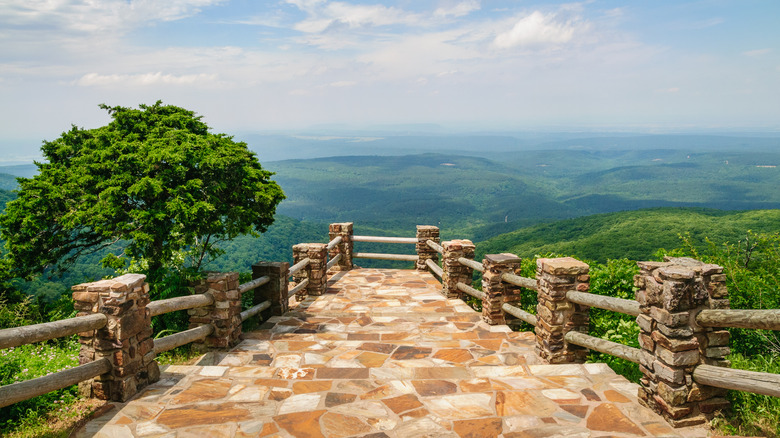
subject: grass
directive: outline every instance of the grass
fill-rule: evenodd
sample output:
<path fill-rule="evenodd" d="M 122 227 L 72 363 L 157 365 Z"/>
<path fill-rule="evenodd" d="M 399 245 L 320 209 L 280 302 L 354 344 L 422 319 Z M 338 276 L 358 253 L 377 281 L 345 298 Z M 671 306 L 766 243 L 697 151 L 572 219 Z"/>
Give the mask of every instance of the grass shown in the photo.
<path fill-rule="evenodd" d="M 0 436 L 7 438 L 65 438 L 87 421 L 98 410 L 107 404 L 105 401 L 80 397 L 77 392 L 77 384 L 69 387 L 0 409 Z M 78 365 L 78 357 L 79 345 L 74 336 L 62 341 L 35 344 L 0 350 L 0 385 L 6 385 L 39 377 Z M 157 359 L 160 365 L 179 364 L 189 363 L 202 354 L 186 345 L 159 355 Z"/>

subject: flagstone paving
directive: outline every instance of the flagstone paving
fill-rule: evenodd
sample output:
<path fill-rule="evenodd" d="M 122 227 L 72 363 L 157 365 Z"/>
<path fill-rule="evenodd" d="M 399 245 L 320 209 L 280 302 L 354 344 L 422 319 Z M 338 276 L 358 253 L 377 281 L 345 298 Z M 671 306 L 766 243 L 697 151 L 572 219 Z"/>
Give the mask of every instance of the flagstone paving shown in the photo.
<path fill-rule="evenodd" d="M 272 318 L 255 331 L 244 334 L 243 341 L 230 351 L 209 353 L 194 366 L 167 366 L 159 382 L 150 386 L 128 403 L 121 404 L 87 424 L 74 436 L 119 437 L 399 437 L 598 437 L 681 436 L 661 418 L 637 403 L 637 387 L 602 364 L 543 365 L 534 353 L 534 333 L 511 331 L 507 326 L 489 326 L 463 301 L 443 298 L 439 282 L 430 274 L 416 271 L 357 269 L 332 277 L 327 294 L 306 299 L 285 315 Z"/>

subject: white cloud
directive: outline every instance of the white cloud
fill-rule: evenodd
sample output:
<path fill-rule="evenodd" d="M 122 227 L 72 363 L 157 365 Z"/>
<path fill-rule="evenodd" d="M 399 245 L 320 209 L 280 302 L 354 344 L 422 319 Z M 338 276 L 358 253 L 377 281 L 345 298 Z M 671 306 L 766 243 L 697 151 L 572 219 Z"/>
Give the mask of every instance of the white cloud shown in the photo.
<path fill-rule="evenodd" d="M 772 52 L 772 48 L 765 48 L 763 49 L 759 49 L 743 52 L 743 55 L 754 57 L 762 56 L 768 54 Z"/>
<path fill-rule="evenodd" d="M 655 93 L 662 94 L 674 94 L 679 92 L 681 88 L 677 87 L 673 87 L 669 88 L 659 89 L 655 90 Z"/>
<path fill-rule="evenodd" d="M 337 88 L 351 87 L 357 84 L 358 83 L 354 81 L 345 80 L 341 81 L 336 81 L 329 84 L 329 86 Z"/>
<path fill-rule="evenodd" d="M 500 48 L 529 47 L 563 44 L 572 40 L 580 25 L 576 19 L 560 19 L 557 14 L 545 14 L 539 11 L 534 12 L 519 19 L 510 30 L 498 34 L 494 40 L 494 45 Z"/>
<path fill-rule="evenodd" d="M 349 28 L 372 27 L 400 24 L 410 25 L 421 22 L 421 16 L 393 7 L 389 7 L 382 5 L 358 5 L 341 2 L 334 2 L 287 0 L 309 15 L 306 19 L 296 24 L 294 28 L 302 32 L 311 33 L 317 33 L 322 32 L 333 26 L 345 26 Z"/>
<path fill-rule="evenodd" d="M 434 16 L 441 17 L 460 17 L 465 16 L 481 8 L 479 0 L 466 0 L 449 7 L 443 7 L 437 8 L 434 12 Z"/>
<path fill-rule="evenodd" d="M 181 75 L 164 74 L 161 72 L 154 73 L 134 74 L 119 74 L 103 75 L 95 73 L 86 74 L 76 81 L 76 85 L 83 86 L 114 86 L 118 85 L 127 86 L 179 85 L 191 86 L 194 85 L 214 85 L 218 84 L 218 79 L 216 74 L 203 74 Z"/>
<path fill-rule="evenodd" d="M 125 31 L 150 22 L 179 20 L 198 13 L 205 7 L 221 3 L 226 0 L 167 0 L 163 2 L 152 0 L 112 0 L 90 1 L 68 0 L 8 0 L 4 2 L 5 13 L 0 16 L 0 24 L 17 28 L 26 28 L 32 30 L 59 30 L 83 33 L 109 32 L 113 33 Z"/>

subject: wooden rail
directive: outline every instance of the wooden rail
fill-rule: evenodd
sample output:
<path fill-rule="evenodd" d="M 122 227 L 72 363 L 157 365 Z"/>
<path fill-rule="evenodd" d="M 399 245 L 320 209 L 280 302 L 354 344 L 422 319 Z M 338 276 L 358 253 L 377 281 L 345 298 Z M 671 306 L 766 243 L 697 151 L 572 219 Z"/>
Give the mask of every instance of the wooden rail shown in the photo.
<path fill-rule="evenodd" d="M 538 318 L 534 315 L 508 303 L 504 303 L 501 308 L 505 312 L 535 327 L 538 323 Z"/>
<path fill-rule="evenodd" d="M 443 274 L 444 273 L 442 268 L 437 265 L 432 259 L 426 259 L 425 261 L 427 267 L 432 271 L 440 278 L 442 278 Z"/>
<path fill-rule="evenodd" d="M 100 359 L 69 369 L 45 376 L 0 387 L 0 407 L 3 407 L 79 383 L 79 382 L 90 379 L 109 372 L 112 368 L 110 361 L 106 358 L 100 358 Z"/>
<path fill-rule="evenodd" d="M 521 287 L 527 288 L 533 290 L 537 290 L 538 288 L 536 280 L 531 278 L 523 277 L 508 273 L 504 273 L 501 277 L 502 280 L 508 283 Z"/>
<path fill-rule="evenodd" d="M 339 253 L 326 264 L 326 270 L 330 270 L 334 265 L 338 264 L 339 260 L 342 258 L 342 254 L 340 253 Z"/>
<path fill-rule="evenodd" d="M 213 296 L 206 294 L 198 294 L 196 295 L 184 296 L 150 302 L 147 307 L 150 311 L 150 316 L 156 316 L 180 310 L 183 310 L 212 305 L 214 302 Z"/>
<path fill-rule="evenodd" d="M 443 254 L 444 251 L 442 246 L 431 240 L 430 239 L 426 241 L 426 244 L 431 248 L 438 252 L 439 254 Z"/>
<path fill-rule="evenodd" d="M 386 243 L 411 244 L 417 244 L 418 241 L 417 238 L 390 237 L 368 236 L 360 236 L 356 235 L 351 239 L 355 242 L 363 242 Z"/>
<path fill-rule="evenodd" d="M 154 340 L 154 349 L 155 355 L 204 338 L 210 335 L 214 332 L 214 326 L 207 324 L 198 327 L 160 338 Z"/>
<path fill-rule="evenodd" d="M 414 261 L 418 261 L 418 255 L 396 254 L 370 253 L 354 253 L 352 257 L 357 258 L 372 259 L 387 260 Z"/>
<path fill-rule="evenodd" d="M 309 284 L 309 280 L 308 279 L 304 279 L 293 288 L 288 291 L 288 296 L 292 296 L 294 295 L 305 288 Z"/>
<path fill-rule="evenodd" d="M 457 285 L 457 289 L 471 296 L 480 300 L 485 300 L 485 292 L 477 290 L 463 283 L 459 282 Z"/>
<path fill-rule="evenodd" d="M 750 392 L 777 397 L 780 397 L 780 375 L 770 373 L 749 371 L 708 365 L 698 365 L 693 372 L 693 379 L 699 384 L 728 389 Z"/>
<path fill-rule="evenodd" d="M 249 282 L 239 285 L 238 289 L 241 294 L 254 289 L 263 285 L 270 281 L 270 277 L 266 276 L 262 276 Z"/>
<path fill-rule="evenodd" d="M 267 309 L 271 307 L 271 302 L 267 300 L 246 310 L 240 313 L 241 320 L 242 322 L 254 316 Z"/>
<path fill-rule="evenodd" d="M 780 309 L 772 309 L 768 310 L 756 309 L 722 309 L 718 310 L 712 309 L 706 309 L 699 312 L 696 317 L 696 321 L 699 325 L 707 327 L 727 327 L 772 330 L 780 330 Z"/>
<path fill-rule="evenodd" d="M 482 273 L 484 273 L 485 270 L 483 264 L 463 257 L 461 257 L 457 259 L 459 263 L 463 264 L 463 265 L 471 268 Z"/>
<path fill-rule="evenodd" d="M 34 343 L 72 335 L 78 333 L 99 329 L 105 326 L 107 322 L 107 317 L 103 314 L 94 314 L 90 315 L 77 317 L 39 324 L 11 328 L 0 330 L 0 349 L 15 347 L 22 345 Z"/>
<path fill-rule="evenodd" d="M 639 304 L 637 301 L 618 298 L 614 297 L 574 291 L 567 291 L 566 298 L 570 301 L 575 303 L 617 312 L 637 317 L 640 313 Z"/>
<path fill-rule="evenodd" d="M 343 241 L 342 236 L 337 236 L 331 241 L 327 244 L 327 250 L 330 250 L 337 245 Z"/>
<path fill-rule="evenodd" d="M 575 331 L 569 331 L 564 335 L 564 339 L 568 342 L 574 344 L 593 350 L 612 355 L 629 361 L 635 363 L 639 363 L 640 349 L 635 348 L 599 338 Z"/>
<path fill-rule="evenodd" d="M 309 258 L 305 258 L 300 261 L 292 266 L 289 270 L 289 275 L 291 276 L 298 272 L 298 271 L 302 269 L 310 263 L 310 259 Z"/>

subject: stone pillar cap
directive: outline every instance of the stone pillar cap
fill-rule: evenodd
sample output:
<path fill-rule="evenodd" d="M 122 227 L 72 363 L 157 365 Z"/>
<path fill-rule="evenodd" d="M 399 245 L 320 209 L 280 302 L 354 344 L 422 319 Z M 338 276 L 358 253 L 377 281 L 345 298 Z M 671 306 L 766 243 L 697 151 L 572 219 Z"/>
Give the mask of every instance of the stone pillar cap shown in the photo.
<path fill-rule="evenodd" d="M 436 226 L 424 225 L 417 225 L 416 227 L 418 231 L 421 230 L 436 230 L 440 229 Z"/>
<path fill-rule="evenodd" d="M 488 254 L 484 256 L 485 259 L 494 264 L 499 264 L 518 263 L 522 260 L 517 256 L 513 254 L 509 253 L 503 253 L 499 254 Z"/>
<path fill-rule="evenodd" d="M 556 275 L 574 275 L 586 273 L 589 271 L 589 265 L 571 257 L 564 257 L 560 258 L 545 258 L 537 259 L 537 266 L 541 267 L 544 272 Z"/>

